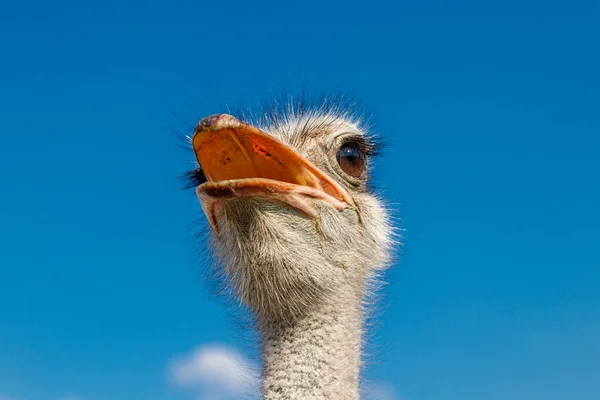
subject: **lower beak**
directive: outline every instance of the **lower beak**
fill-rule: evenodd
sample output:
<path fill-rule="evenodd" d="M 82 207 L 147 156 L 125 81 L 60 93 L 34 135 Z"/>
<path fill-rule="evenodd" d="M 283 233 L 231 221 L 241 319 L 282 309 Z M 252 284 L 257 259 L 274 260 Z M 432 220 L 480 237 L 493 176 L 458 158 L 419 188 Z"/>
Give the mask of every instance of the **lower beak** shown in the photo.
<path fill-rule="evenodd" d="M 321 198 L 327 200 L 339 209 L 354 203 L 348 193 L 336 182 L 295 151 L 288 146 L 251 125 L 242 122 L 227 114 L 208 116 L 201 120 L 196 129 L 191 142 L 199 164 L 207 179 L 207 183 L 199 186 L 197 191 L 202 200 L 209 198 L 257 195 L 278 198 L 294 193 L 300 195 Z"/>

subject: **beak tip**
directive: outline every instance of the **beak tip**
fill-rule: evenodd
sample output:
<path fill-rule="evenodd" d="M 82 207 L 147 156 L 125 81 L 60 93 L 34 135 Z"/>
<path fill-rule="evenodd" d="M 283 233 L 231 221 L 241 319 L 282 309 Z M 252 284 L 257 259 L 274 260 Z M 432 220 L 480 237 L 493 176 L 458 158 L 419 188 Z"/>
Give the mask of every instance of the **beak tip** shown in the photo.
<path fill-rule="evenodd" d="M 240 126 L 242 123 L 231 115 L 227 114 L 214 114 L 216 115 L 211 115 L 204 118 L 199 122 L 195 128 L 195 133 L 206 131 L 218 130 L 228 128 L 232 128 Z"/>

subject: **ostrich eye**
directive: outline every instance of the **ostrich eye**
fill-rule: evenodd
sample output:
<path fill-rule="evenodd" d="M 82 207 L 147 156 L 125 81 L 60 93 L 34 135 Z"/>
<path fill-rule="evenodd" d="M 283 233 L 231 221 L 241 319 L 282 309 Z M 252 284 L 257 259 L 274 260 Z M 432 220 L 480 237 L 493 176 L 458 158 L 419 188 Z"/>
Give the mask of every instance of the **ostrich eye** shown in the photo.
<path fill-rule="evenodd" d="M 365 165 L 365 155 L 362 149 L 358 144 L 352 143 L 346 143 L 341 146 L 336 155 L 336 158 L 339 165 L 343 172 L 350 176 L 358 178 L 362 175 Z"/>
<path fill-rule="evenodd" d="M 188 173 L 188 177 L 191 182 L 191 186 L 189 187 L 195 187 L 204 183 L 208 181 L 203 171 L 200 167 L 199 167 Z"/>

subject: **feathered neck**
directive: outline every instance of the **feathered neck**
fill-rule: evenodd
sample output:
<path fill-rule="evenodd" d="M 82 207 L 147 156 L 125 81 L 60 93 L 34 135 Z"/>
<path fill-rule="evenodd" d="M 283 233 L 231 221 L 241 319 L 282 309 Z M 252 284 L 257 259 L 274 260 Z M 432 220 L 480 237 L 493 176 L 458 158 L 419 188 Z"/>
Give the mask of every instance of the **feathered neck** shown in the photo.
<path fill-rule="evenodd" d="M 263 321 L 258 323 L 262 338 L 263 377 L 262 390 L 265 400 L 302 399 L 355 400 L 359 399 L 359 377 L 361 362 L 362 321 L 363 317 L 360 294 L 339 287 L 338 293 L 333 293 L 320 305 L 303 317 L 292 322 L 274 321 Z"/>

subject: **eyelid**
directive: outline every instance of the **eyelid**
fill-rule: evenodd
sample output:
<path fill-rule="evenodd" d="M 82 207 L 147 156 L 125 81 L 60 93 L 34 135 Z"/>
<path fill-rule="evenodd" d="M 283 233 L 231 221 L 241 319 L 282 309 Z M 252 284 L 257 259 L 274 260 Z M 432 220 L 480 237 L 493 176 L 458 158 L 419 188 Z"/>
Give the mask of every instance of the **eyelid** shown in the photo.
<path fill-rule="evenodd" d="M 378 151 L 377 147 L 377 143 L 367 136 L 357 133 L 349 132 L 336 137 L 336 143 L 338 148 L 346 144 L 351 143 L 358 145 L 362 150 L 366 157 L 376 155 Z"/>

